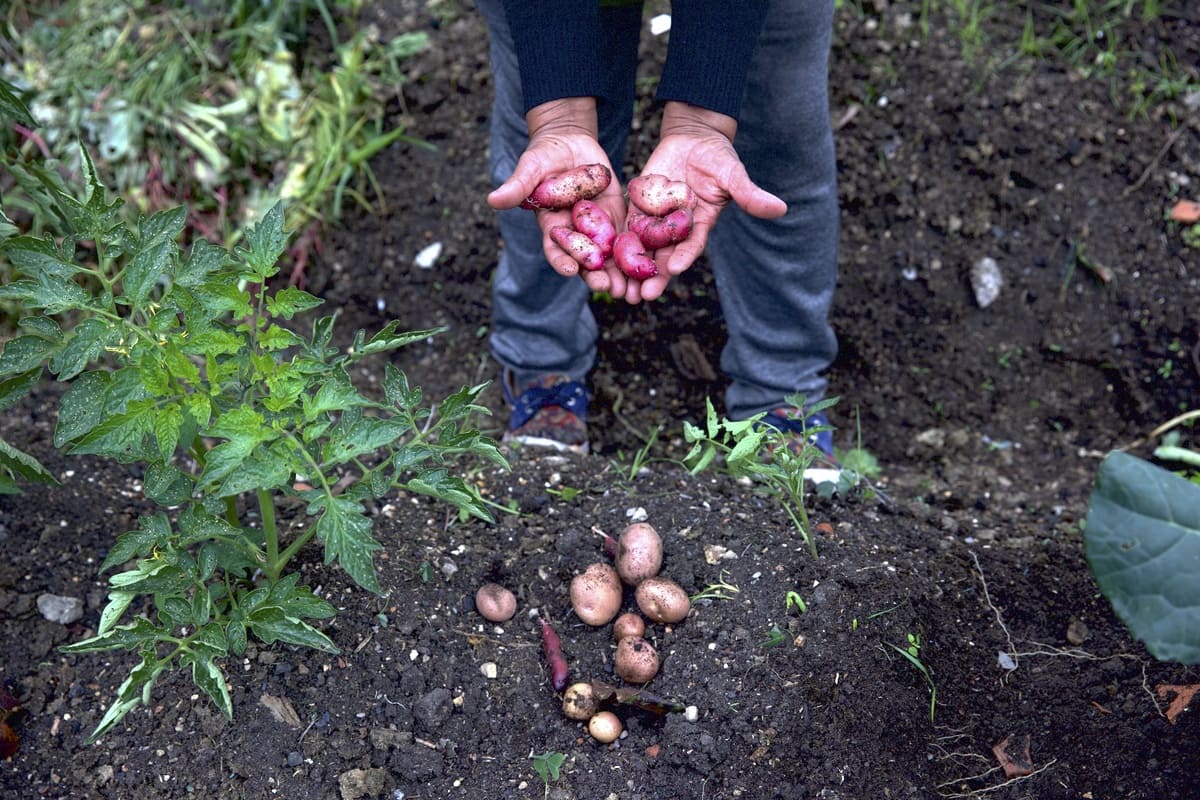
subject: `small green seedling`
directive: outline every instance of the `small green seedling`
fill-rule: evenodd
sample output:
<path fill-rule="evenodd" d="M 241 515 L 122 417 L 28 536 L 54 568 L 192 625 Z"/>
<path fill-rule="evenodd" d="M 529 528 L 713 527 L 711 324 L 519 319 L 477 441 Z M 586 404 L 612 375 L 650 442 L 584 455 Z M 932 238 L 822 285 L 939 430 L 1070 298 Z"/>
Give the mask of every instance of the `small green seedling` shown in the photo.
<path fill-rule="evenodd" d="M 888 642 L 886 644 L 906 659 L 923 675 L 930 689 L 930 705 L 929 709 L 931 723 L 934 722 L 936 705 L 937 689 L 930 669 L 921 659 L 922 644 L 919 634 L 908 633 L 907 638 L 907 643 L 904 647 Z"/>
<path fill-rule="evenodd" d="M 777 624 L 772 626 L 766 637 L 759 645 L 764 648 L 772 648 L 783 644 L 787 639 L 787 635 Z"/>
<path fill-rule="evenodd" d="M 796 591 L 788 591 L 785 598 L 786 608 L 789 613 L 793 608 L 797 609 L 799 613 L 806 613 L 807 609 L 807 605 L 801 596 Z"/>
<path fill-rule="evenodd" d="M 545 789 L 545 795 L 548 797 L 550 781 L 560 778 L 560 770 L 566 758 L 565 753 L 548 751 L 544 753 L 530 756 L 535 771 L 543 781 Z"/>
<path fill-rule="evenodd" d="M 565 486 L 555 489 L 546 489 L 547 493 L 552 495 L 560 499 L 565 502 L 569 503 L 575 499 L 578 495 L 582 493 L 582 490 L 574 487 Z"/>
<path fill-rule="evenodd" d="M 691 602 L 694 603 L 700 600 L 733 600 L 735 595 L 740 592 L 740 588 L 728 582 L 726 577 L 726 573 L 722 572 L 720 577 L 717 581 L 706 586 L 698 593 L 690 597 Z"/>

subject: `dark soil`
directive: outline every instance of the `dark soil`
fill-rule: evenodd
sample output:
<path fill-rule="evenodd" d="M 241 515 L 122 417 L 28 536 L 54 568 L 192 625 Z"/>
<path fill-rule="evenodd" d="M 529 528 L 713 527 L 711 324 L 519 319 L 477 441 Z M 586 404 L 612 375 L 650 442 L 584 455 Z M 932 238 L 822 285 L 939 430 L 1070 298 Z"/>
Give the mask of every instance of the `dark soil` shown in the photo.
<path fill-rule="evenodd" d="M 592 381 L 592 455 L 566 458 L 514 452 L 512 473 L 485 469 L 474 476 L 491 498 L 520 508 L 491 525 L 461 522 L 424 498 L 401 496 L 377 510 L 383 598 L 350 589 L 346 576 L 307 552 L 304 579 L 341 609 L 326 631 L 343 650 L 336 658 L 286 646 L 256 647 L 226 668 L 236 714 L 231 724 L 177 674 L 95 747 L 83 744 L 133 662 L 129 655 L 65 656 L 55 649 L 93 630 L 107 590 L 96 565 L 141 511 L 137 471 L 89 459 L 62 460 L 49 451 L 53 406 L 30 404 L 0 424 L 0 436 L 45 460 L 64 485 L 0 499 L 0 618 L 4 626 L 0 679 L 25 705 L 20 752 L 0 769 L 5 798 L 541 798 L 546 791 L 530 756 L 560 751 L 567 759 L 548 793 L 555 798 L 1200 798 L 1200 707 L 1168 720 L 1160 684 L 1200 684 L 1200 670 L 1154 661 L 1115 618 L 1084 563 L 1081 530 L 1092 480 L 1103 453 L 1134 442 L 1200 397 L 1200 271 L 1163 211 L 1200 182 L 1200 131 L 1194 97 L 1131 116 L 1120 89 L 1058 61 L 1005 60 L 1020 39 L 1026 4 L 1000 3 L 988 31 L 992 45 L 967 62 L 953 27 L 935 18 L 927 36 L 914 24 L 920 2 L 871 2 L 869 14 L 839 13 L 833 68 L 843 211 L 842 276 L 834 314 L 842 351 L 831 372 L 839 448 L 861 443 L 881 460 L 880 495 L 810 500 L 821 557 L 812 559 L 779 507 L 736 481 L 681 471 L 681 420 L 701 420 L 706 396 L 719 403 L 723 384 L 703 372 L 717 361 L 724 334 L 714 286 L 703 263 L 685 275 L 663 301 L 639 307 L 596 301 L 603 337 Z M 474 13 L 445 2 L 421 11 L 405 1 L 377 20 L 387 30 L 428 29 L 434 45 L 413 63 L 397 114 L 437 151 L 399 145 L 374 161 L 389 203 L 380 213 L 345 220 L 306 277 L 351 331 L 397 318 L 408 330 L 447 325 L 448 333 L 402 352 L 396 361 L 435 398 L 496 373 L 485 348 L 490 276 L 499 244 L 486 193 L 485 145 L 490 96 L 483 26 Z M 618 533 L 637 508 L 665 535 L 667 572 L 693 594 L 721 580 L 740 590 L 725 600 L 700 601 L 686 622 L 650 631 L 664 664 L 651 689 L 697 707 L 698 719 L 629 712 L 620 746 L 601 746 L 561 713 L 542 662 L 533 609 L 556 621 L 574 677 L 611 679 L 609 632 L 585 627 L 569 614 L 567 581 L 600 554 L 594 528 Z M 1184 66 L 1200 63 L 1200 18 L 1187 2 L 1123 41 L 1154 64 L 1161 44 Z M 483 580 L 504 582 L 519 594 L 519 617 L 502 627 L 481 624 L 470 597 Z M 994 305 L 978 307 L 967 274 L 984 255 L 996 259 L 1006 282 Z M 43 620 L 34 601 L 46 591 L 85 600 L 84 619 L 68 627 Z M 1027 743 L 1032 776 L 1007 778 L 993 750 L 1006 741 L 1014 755 Z M 927 678 L 892 649 L 916 635 L 937 694 L 932 719 Z M 654 134 L 654 106 L 647 100 L 628 164 L 639 165 Z M 433 270 L 413 267 L 415 252 L 435 240 L 446 247 Z M 659 429 L 646 469 L 630 479 L 634 453 Z M 300 724 L 277 720 L 262 699 L 287 701 Z M 505 413 L 497 391 L 488 391 L 493 435 Z M 732 557 L 708 564 L 706 546 L 726 547 Z M 806 614 L 785 607 L 789 590 L 807 601 Z M 647 42 L 647 75 L 663 44 Z"/>

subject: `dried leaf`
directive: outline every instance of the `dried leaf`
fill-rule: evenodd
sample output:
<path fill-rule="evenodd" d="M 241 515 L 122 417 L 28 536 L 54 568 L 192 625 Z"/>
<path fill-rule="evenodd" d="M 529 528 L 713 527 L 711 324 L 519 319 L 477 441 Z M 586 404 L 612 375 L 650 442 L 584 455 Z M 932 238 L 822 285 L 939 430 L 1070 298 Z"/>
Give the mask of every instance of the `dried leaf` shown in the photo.
<path fill-rule="evenodd" d="M 1007 778 L 1019 777 L 1031 774 L 1034 770 L 1030 750 L 1031 740 L 1029 734 L 1023 734 L 1016 737 L 1007 736 L 1000 742 L 993 746 L 993 752 L 1003 769 Z"/>
<path fill-rule="evenodd" d="M 259 702 L 269 710 L 276 721 L 296 729 L 300 728 L 302 724 L 300 719 L 292 704 L 286 698 L 274 696 L 269 694 L 262 694 Z"/>
<path fill-rule="evenodd" d="M 1200 221 L 1200 202 L 1188 200 L 1180 200 L 1175 203 L 1170 212 L 1170 220 L 1189 225 Z"/>
<path fill-rule="evenodd" d="M 1166 699 L 1169 694 L 1174 694 L 1174 698 L 1171 702 L 1166 712 L 1166 717 L 1171 724 L 1175 724 L 1179 715 L 1183 713 L 1191 702 L 1193 698 L 1200 689 L 1200 684 L 1180 685 L 1161 684 L 1156 687 L 1156 692 L 1161 699 Z"/>

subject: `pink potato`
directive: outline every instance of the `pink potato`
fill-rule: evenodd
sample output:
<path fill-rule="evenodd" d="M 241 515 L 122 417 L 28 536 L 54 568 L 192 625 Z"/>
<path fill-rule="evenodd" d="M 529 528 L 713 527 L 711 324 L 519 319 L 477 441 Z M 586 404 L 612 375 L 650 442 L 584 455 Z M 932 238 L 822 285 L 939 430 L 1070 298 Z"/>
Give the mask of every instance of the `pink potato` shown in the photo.
<path fill-rule="evenodd" d="M 676 210 L 663 217 L 649 216 L 636 211 L 630 213 L 627 220 L 628 229 L 637 234 L 643 245 L 648 251 L 660 249 L 681 242 L 690 235 L 693 218 L 691 209 L 685 207 Z"/>
<path fill-rule="evenodd" d="M 636 280 L 645 280 L 658 274 L 657 266 L 654 261 L 647 253 L 637 234 L 631 231 L 624 231 L 617 236 L 613 248 L 613 257 L 621 271 L 627 276 Z"/>
<path fill-rule="evenodd" d="M 628 186 L 630 202 L 638 209 L 646 214 L 656 217 L 664 217 L 676 210 L 684 208 L 693 209 L 697 202 L 695 194 L 686 183 L 672 180 L 663 175 L 653 174 L 643 174 L 631 180 Z"/>
<path fill-rule="evenodd" d="M 575 229 L 586 235 L 601 248 L 604 257 L 611 255 L 613 243 L 616 237 L 616 230 L 611 218 L 603 208 L 587 199 L 576 202 L 572 208 L 572 218 Z"/>
<path fill-rule="evenodd" d="M 606 257 L 601 246 L 583 233 L 564 226 L 556 226 L 550 229 L 550 237 L 586 270 L 592 271 L 599 270 L 603 268 Z"/>
<path fill-rule="evenodd" d="M 594 198 L 603 192 L 611 183 L 612 173 L 604 164 L 589 164 L 573 168 L 543 180 L 520 206 L 527 209 L 549 209 L 554 210 L 571 209 L 578 200 Z"/>

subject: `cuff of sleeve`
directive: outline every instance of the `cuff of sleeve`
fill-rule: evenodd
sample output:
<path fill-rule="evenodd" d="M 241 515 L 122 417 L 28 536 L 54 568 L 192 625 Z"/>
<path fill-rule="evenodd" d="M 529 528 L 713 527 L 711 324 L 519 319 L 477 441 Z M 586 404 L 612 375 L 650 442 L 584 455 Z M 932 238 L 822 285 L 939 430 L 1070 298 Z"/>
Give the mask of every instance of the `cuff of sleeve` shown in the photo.
<path fill-rule="evenodd" d="M 672 7 L 672 25 L 666 62 L 657 92 L 657 99 L 681 101 L 727 115 L 735 119 L 739 116 L 751 60 L 766 16 L 766 2 L 762 0 L 674 0 Z"/>
<path fill-rule="evenodd" d="M 505 6 L 520 71 L 523 105 L 525 111 L 549 101 L 569 97 L 596 96 L 600 94 L 601 29 L 598 2 L 566 2 L 562 0 L 510 0 Z"/>

